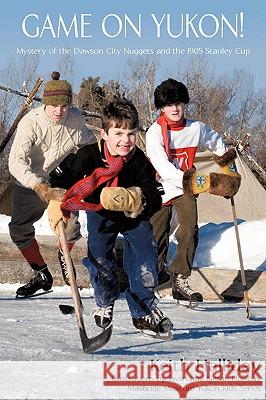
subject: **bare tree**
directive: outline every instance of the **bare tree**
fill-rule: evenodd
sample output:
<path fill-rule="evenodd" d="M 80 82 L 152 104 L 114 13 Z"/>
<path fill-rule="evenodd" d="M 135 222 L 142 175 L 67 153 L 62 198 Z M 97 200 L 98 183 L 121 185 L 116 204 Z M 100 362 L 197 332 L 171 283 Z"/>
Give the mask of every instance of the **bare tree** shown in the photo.
<path fill-rule="evenodd" d="M 78 94 L 78 104 L 79 108 L 85 111 L 89 112 L 93 112 L 98 113 L 100 116 L 104 107 L 110 102 L 124 97 L 124 93 L 121 89 L 119 82 L 114 80 L 107 81 L 106 83 L 100 84 L 100 77 L 93 77 L 89 76 L 88 78 L 83 80 L 80 86 L 80 91 Z M 86 120 L 88 124 L 97 127 L 101 128 L 101 119 L 87 115 Z"/>
<path fill-rule="evenodd" d="M 188 88 L 190 96 L 190 102 L 187 110 L 187 114 L 189 118 L 200 120 L 218 131 L 223 132 L 227 127 L 227 118 L 230 113 L 230 107 L 237 92 L 236 83 L 235 81 L 230 82 L 223 78 L 217 78 L 214 72 L 210 67 L 206 58 L 207 57 L 200 57 L 185 66 L 179 64 L 177 67 L 177 72 L 173 77 L 184 82 Z"/>
<path fill-rule="evenodd" d="M 155 111 L 156 111 L 153 102 L 153 96 L 155 85 L 155 80 L 159 65 L 159 59 L 146 57 L 137 59 L 137 61 L 128 63 L 122 82 L 124 88 L 125 96 L 132 100 L 138 111 L 141 125 L 145 131 L 153 122 Z"/>
<path fill-rule="evenodd" d="M 29 57 L 25 56 L 20 64 L 16 63 L 13 59 L 10 60 L 6 68 L 0 71 L 0 78 L 2 86 L 9 87 L 16 90 L 26 92 L 31 90 L 35 83 L 37 78 L 37 71 L 39 59 L 34 57 Z M 0 93 L 0 140 L 1 142 L 6 135 L 10 126 L 11 126 L 14 119 L 25 100 L 21 97 L 2 91 Z M 5 150 L 0 156 L 1 160 L 0 165 L 1 165 L 0 174 L 0 187 L 4 188 L 8 186 L 8 182 L 13 181 L 8 169 L 8 156 L 12 140 L 11 140 Z"/>
<path fill-rule="evenodd" d="M 6 68 L 0 71 L 0 79 L 3 86 L 10 87 L 13 89 L 20 91 L 24 91 L 26 93 L 31 90 L 34 85 L 37 78 L 37 71 L 39 63 L 39 57 L 29 57 L 25 56 L 20 64 L 16 63 L 13 59 L 10 60 Z M 11 124 L 18 110 L 22 105 L 25 99 L 11 94 L 6 92 L 0 91 L 0 127 L 1 125 L 0 139 L 5 135 L 8 128 Z"/>
<path fill-rule="evenodd" d="M 235 140 L 242 140 L 247 132 L 251 133 L 250 149 L 261 161 L 265 166 L 266 142 L 265 136 L 266 128 L 266 91 L 256 91 L 254 87 L 254 76 L 242 70 L 236 70 L 220 76 L 211 68 L 207 57 L 192 58 L 188 64 L 178 63 L 174 71 L 162 79 L 166 79 L 170 76 L 186 84 L 190 94 L 190 102 L 187 111 L 187 117 L 199 120 L 205 123 L 222 134 L 227 131 Z M 159 64 L 158 59 L 144 58 L 139 58 L 133 63 L 128 64 L 122 81 L 126 96 L 132 99 L 138 110 L 144 131 L 150 126 L 156 115 L 153 103 L 153 95 L 155 83 L 159 70 Z"/>
<path fill-rule="evenodd" d="M 265 91 L 257 92 L 254 87 L 254 76 L 242 70 L 235 70 L 228 74 L 218 76 L 211 70 L 207 59 L 199 57 L 187 66 L 177 66 L 177 73 L 172 76 L 178 80 L 182 80 L 188 87 L 190 95 L 190 102 L 187 113 L 190 118 L 199 120 L 204 122 L 221 133 L 228 132 L 231 136 L 238 140 L 242 140 L 245 136 L 247 132 L 251 132 L 251 146 L 255 156 L 260 151 L 260 158 L 265 157 L 265 153 L 266 109 L 265 105 L 266 99 Z"/>
<path fill-rule="evenodd" d="M 262 167 L 266 170 L 266 89 L 259 91 L 258 98 L 258 102 L 256 110 L 255 109 L 251 130 L 250 128 L 251 137 L 250 144 L 251 150 L 256 156 Z"/>
<path fill-rule="evenodd" d="M 56 69 L 57 70 L 60 72 L 61 78 L 70 82 L 73 83 L 75 76 L 74 70 L 75 60 L 73 56 L 69 54 L 65 54 L 64 56 L 63 54 L 57 64 Z"/>

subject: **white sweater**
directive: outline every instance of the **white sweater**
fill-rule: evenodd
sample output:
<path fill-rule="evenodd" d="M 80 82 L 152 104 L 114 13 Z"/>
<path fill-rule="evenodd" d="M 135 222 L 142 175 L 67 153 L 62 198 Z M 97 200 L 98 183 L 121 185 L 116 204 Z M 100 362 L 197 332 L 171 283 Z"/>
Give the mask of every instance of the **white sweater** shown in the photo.
<path fill-rule="evenodd" d="M 174 157 L 172 161 L 169 160 L 165 150 L 161 130 L 161 126 L 156 122 L 153 123 L 146 133 L 146 147 L 147 155 L 159 175 L 159 182 L 163 185 L 165 193 L 162 197 L 163 203 L 166 203 L 172 199 L 183 194 L 183 189 L 182 180 L 184 171 L 192 167 L 196 151 L 199 145 L 203 145 L 216 154 L 221 155 L 227 150 L 220 135 L 203 123 L 198 121 L 187 120 L 184 128 L 178 131 L 168 131 L 171 156 Z"/>
<path fill-rule="evenodd" d="M 85 126 L 85 119 L 77 108 L 69 108 L 68 112 L 60 122 L 55 122 L 48 117 L 45 111 L 45 107 L 43 105 L 32 110 L 22 118 L 18 125 L 16 133 L 11 149 L 9 157 L 9 168 L 10 172 L 16 179 L 18 184 L 32 189 L 37 184 L 43 181 L 48 181 L 50 172 L 68 155 L 73 152 L 75 153 L 82 145 L 93 143 L 96 139 L 92 131 Z"/>

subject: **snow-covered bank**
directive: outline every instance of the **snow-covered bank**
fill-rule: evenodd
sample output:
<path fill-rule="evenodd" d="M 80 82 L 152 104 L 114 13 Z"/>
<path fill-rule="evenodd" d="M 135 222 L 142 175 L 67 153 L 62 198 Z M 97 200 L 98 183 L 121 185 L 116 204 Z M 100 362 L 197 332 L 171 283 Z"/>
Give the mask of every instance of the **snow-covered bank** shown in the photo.
<path fill-rule="evenodd" d="M 232 222 L 219 224 L 209 223 L 201 224 L 199 231 L 199 243 L 194 262 L 194 267 L 207 267 L 229 269 L 239 269 L 239 261 L 234 227 Z M 266 271 L 266 219 L 257 221 L 247 221 L 239 220 L 238 224 L 245 269 L 261 271 Z M 43 218 L 35 224 L 36 235 L 53 235 L 49 225 L 46 213 Z M 10 218 L 0 214 L 0 233 L 8 233 L 8 225 Z M 86 236 L 86 216 L 84 212 L 80 212 L 80 220 L 83 236 Z M 169 253 L 169 262 L 173 256 L 175 251 L 175 238 L 172 234 L 171 239 Z"/>
<path fill-rule="evenodd" d="M 226 269 L 239 269 L 239 262 L 234 223 L 225 223 L 217 224 L 211 223 L 201 224 L 199 231 L 199 244 L 195 254 L 194 267 L 208 267 Z M 238 220 L 238 227 L 244 264 L 245 269 L 260 271 L 266 271 L 266 220 L 254 221 L 246 221 Z M 169 261 L 175 255 L 175 245 L 176 241 L 173 233 L 171 237 L 169 253 Z"/>

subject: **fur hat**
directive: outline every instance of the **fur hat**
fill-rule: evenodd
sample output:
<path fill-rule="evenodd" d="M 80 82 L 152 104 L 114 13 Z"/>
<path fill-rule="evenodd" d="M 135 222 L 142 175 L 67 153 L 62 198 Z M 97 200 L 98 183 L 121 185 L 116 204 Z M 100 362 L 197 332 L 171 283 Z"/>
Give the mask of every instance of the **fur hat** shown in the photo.
<path fill-rule="evenodd" d="M 183 103 L 187 104 L 189 101 L 189 96 L 188 91 L 185 85 L 181 82 L 176 81 L 175 79 L 170 78 L 160 83 L 162 84 L 158 85 L 154 92 L 154 103 L 156 108 L 159 109 L 167 105 L 178 103 Z"/>
<path fill-rule="evenodd" d="M 60 80 L 60 73 L 55 71 L 51 74 L 52 80 L 47 82 L 45 86 L 43 94 L 43 98 L 42 100 L 45 105 L 52 105 L 54 106 L 71 104 L 72 100 L 72 88 L 70 84 L 70 83 L 65 80 Z"/>

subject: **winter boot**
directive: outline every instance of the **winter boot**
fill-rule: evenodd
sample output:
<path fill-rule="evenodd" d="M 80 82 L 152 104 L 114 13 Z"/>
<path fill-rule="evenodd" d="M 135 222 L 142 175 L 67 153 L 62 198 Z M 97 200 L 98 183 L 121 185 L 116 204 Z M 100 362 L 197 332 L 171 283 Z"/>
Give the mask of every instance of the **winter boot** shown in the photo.
<path fill-rule="evenodd" d="M 94 313 L 94 317 L 96 325 L 101 328 L 105 329 L 111 324 L 113 316 L 113 310 L 114 304 L 111 304 L 110 306 L 103 308 L 105 307 L 99 307 L 99 309 Z"/>
<path fill-rule="evenodd" d="M 186 277 L 180 274 L 175 273 L 173 274 L 172 289 L 172 294 L 174 299 L 179 300 L 186 300 L 190 302 L 202 302 L 203 300 L 201 293 L 197 292 L 190 288 L 188 281 L 188 277 Z"/>
<path fill-rule="evenodd" d="M 69 277 L 68 271 L 65 258 L 62 250 L 60 248 L 58 251 L 58 257 L 59 263 L 61 268 L 64 281 L 66 285 L 70 286 Z M 76 272 L 73 264 L 72 264 L 74 272 L 75 280 L 76 278 Z"/>
<path fill-rule="evenodd" d="M 47 291 L 51 289 L 53 282 L 53 278 L 48 269 L 46 264 L 42 266 L 39 266 L 35 264 L 30 264 L 34 271 L 34 275 L 29 282 L 25 285 L 17 289 L 16 295 L 26 297 L 31 296 L 36 292 L 41 289 L 43 289 L 43 291 Z"/>
<path fill-rule="evenodd" d="M 171 332 L 173 325 L 169 318 L 166 317 L 160 309 L 157 306 L 151 313 L 147 315 L 140 318 L 132 318 L 133 324 L 137 329 L 148 335 L 164 339 L 171 339 L 172 335 Z"/>

